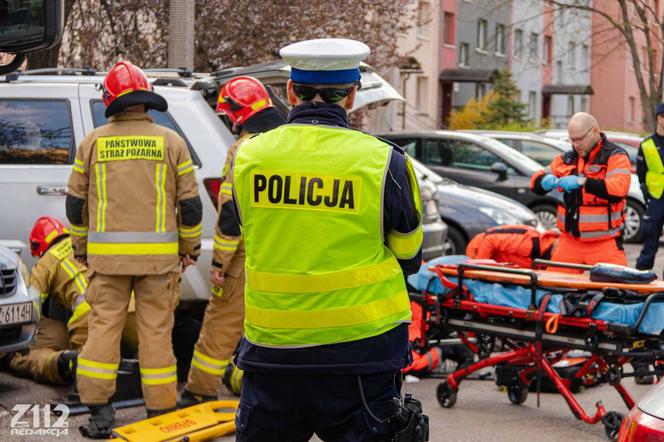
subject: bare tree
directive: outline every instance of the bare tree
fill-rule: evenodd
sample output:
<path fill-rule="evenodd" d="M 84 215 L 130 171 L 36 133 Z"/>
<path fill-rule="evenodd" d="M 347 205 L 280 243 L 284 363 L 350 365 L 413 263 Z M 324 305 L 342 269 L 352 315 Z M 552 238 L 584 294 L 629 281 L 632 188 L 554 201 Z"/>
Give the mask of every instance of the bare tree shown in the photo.
<path fill-rule="evenodd" d="M 332 37 L 356 39 L 365 42 L 373 51 L 367 61 L 380 71 L 395 65 L 399 55 L 397 51 L 397 36 L 406 32 L 414 25 L 417 8 L 407 8 L 415 0 L 346 0 L 342 1 L 310 0 L 290 0 L 286 2 L 279 0 L 206 0 L 197 2 L 197 33 L 195 67 L 199 70 L 208 71 L 230 66 L 241 66 L 278 59 L 278 49 L 289 43 L 306 39 Z"/>
<path fill-rule="evenodd" d="M 601 22 L 597 29 L 602 33 L 609 29 L 615 30 L 620 37 L 620 41 L 612 42 L 613 45 L 622 44 L 627 46 L 638 88 L 642 107 L 643 125 L 653 131 L 656 126 L 656 120 L 655 109 L 658 103 L 662 102 L 662 75 L 664 67 L 662 55 L 664 47 L 664 22 L 659 12 L 653 8 L 660 3 L 650 0 L 606 0 L 591 2 L 584 0 L 557 0 L 552 2 L 557 8 L 565 10 L 588 11 L 595 15 Z M 645 45 L 645 51 L 639 52 L 639 45 L 643 41 Z M 618 14 L 612 14 L 612 7 L 618 9 Z M 617 34 L 606 32 L 606 35 Z"/>

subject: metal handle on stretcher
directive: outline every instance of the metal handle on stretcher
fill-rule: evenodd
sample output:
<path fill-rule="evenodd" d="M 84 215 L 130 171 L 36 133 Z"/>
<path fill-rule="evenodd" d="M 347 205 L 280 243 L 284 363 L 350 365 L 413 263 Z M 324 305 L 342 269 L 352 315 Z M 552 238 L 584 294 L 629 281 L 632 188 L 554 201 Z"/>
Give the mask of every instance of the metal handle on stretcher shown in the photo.
<path fill-rule="evenodd" d="M 531 301 L 531 307 L 536 308 L 537 306 L 537 290 L 538 276 L 536 272 L 531 270 L 499 267 L 483 265 L 469 264 L 463 263 L 457 265 L 458 278 L 460 287 L 463 287 L 463 276 L 465 270 L 479 270 L 490 271 L 498 273 L 518 274 L 530 277 Z"/>
<path fill-rule="evenodd" d="M 536 259 L 533 261 L 533 265 L 543 265 L 549 267 L 555 267 L 575 269 L 584 270 L 592 270 L 593 266 L 581 264 L 568 263 L 548 260 L 540 259 Z"/>

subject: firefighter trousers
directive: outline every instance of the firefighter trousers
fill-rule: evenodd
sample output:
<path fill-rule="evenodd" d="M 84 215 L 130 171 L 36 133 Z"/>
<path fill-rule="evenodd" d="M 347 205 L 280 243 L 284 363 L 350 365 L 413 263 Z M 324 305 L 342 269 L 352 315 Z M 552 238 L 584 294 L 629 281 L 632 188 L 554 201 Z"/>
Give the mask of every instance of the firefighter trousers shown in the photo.
<path fill-rule="evenodd" d="M 551 260 L 554 261 L 579 264 L 593 265 L 597 263 L 608 263 L 626 266 L 628 263 L 623 247 L 621 237 L 612 238 L 594 241 L 583 241 L 567 233 L 562 233 L 558 243 L 552 254 Z M 569 269 L 554 267 L 548 269 L 558 272 L 575 273 L 582 273 L 584 270 Z"/>
<path fill-rule="evenodd" d="M 216 397 L 219 389 L 219 380 L 230 362 L 238 342 L 242 334 L 244 317 L 244 269 L 238 277 L 226 275 L 223 283 L 221 296 L 212 295 L 205 311 L 204 318 L 198 341 L 195 346 L 187 382 L 185 390 L 195 394 Z"/>
<path fill-rule="evenodd" d="M 10 362 L 10 370 L 20 376 L 33 379 L 38 382 L 60 384 L 64 382 L 58 373 L 57 364 L 58 356 L 65 350 L 79 350 L 85 342 L 87 335 L 87 327 L 86 322 L 76 327 L 71 327 L 71 332 L 63 321 L 43 317 L 39 322 L 34 343 L 31 345 L 29 353 L 22 355 L 18 353 L 14 354 Z"/>
<path fill-rule="evenodd" d="M 143 394 L 147 408 L 151 410 L 167 409 L 176 407 L 177 381 L 176 362 L 172 347 L 172 330 L 174 322 L 174 310 L 178 301 L 180 273 L 175 272 L 159 275 L 107 275 L 90 271 L 86 300 L 91 306 L 88 338 L 78 358 L 77 375 L 77 384 L 82 404 L 90 405 L 107 404 L 115 392 L 117 375 L 120 359 L 120 340 L 127 317 L 127 310 L 132 290 L 135 294 L 135 311 L 139 348 L 139 362 Z"/>

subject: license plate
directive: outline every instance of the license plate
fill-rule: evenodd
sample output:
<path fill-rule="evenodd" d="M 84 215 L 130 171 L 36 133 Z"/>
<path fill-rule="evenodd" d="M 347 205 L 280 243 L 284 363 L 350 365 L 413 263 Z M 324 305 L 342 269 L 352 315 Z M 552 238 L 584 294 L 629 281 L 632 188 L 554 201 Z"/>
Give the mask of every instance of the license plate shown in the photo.
<path fill-rule="evenodd" d="M 33 307 L 31 302 L 17 304 L 5 305 L 0 306 L 0 326 L 24 323 L 30 322 L 32 318 L 32 309 Z"/>

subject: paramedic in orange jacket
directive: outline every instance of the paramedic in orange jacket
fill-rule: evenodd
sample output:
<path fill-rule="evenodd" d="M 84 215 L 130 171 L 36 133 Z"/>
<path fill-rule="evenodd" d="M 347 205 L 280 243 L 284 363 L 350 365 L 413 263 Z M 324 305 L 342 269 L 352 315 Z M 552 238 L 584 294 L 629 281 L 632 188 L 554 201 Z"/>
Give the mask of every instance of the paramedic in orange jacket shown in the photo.
<path fill-rule="evenodd" d="M 622 244 L 621 228 L 624 222 L 624 210 L 631 177 L 629 157 L 623 149 L 608 141 L 600 130 L 597 122 L 593 116 L 582 111 L 571 116 L 568 126 L 568 133 L 574 149 L 560 155 L 554 159 L 548 167 L 535 173 L 531 178 L 531 188 L 535 193 L 542 195 L 556 188 L 564 192 L 564 203 L 557 205 L 557 225 L 561 232 L 561 237 L 551 259 L 555 261 L 592 265 L 599 262 L 627 265 L 627 261 Z M 556 271 L 571 271 L 563 268 L 555 268 Z"/>
<path fill-rule="evenodd" d="M 484 232 L 477 235 L 471 240 L 466 249 L 466 255 L 473 259 L 492 259 L 498 262 L 508 262 L 524 268 L 531 268 L 534 259 L 551 259 L 552 252 L 559 237 L 559 233 L 555 231 L 540 232 L 531 226 L 518 224 L 516 225 L 504 225 L 488 229 Z"/>

